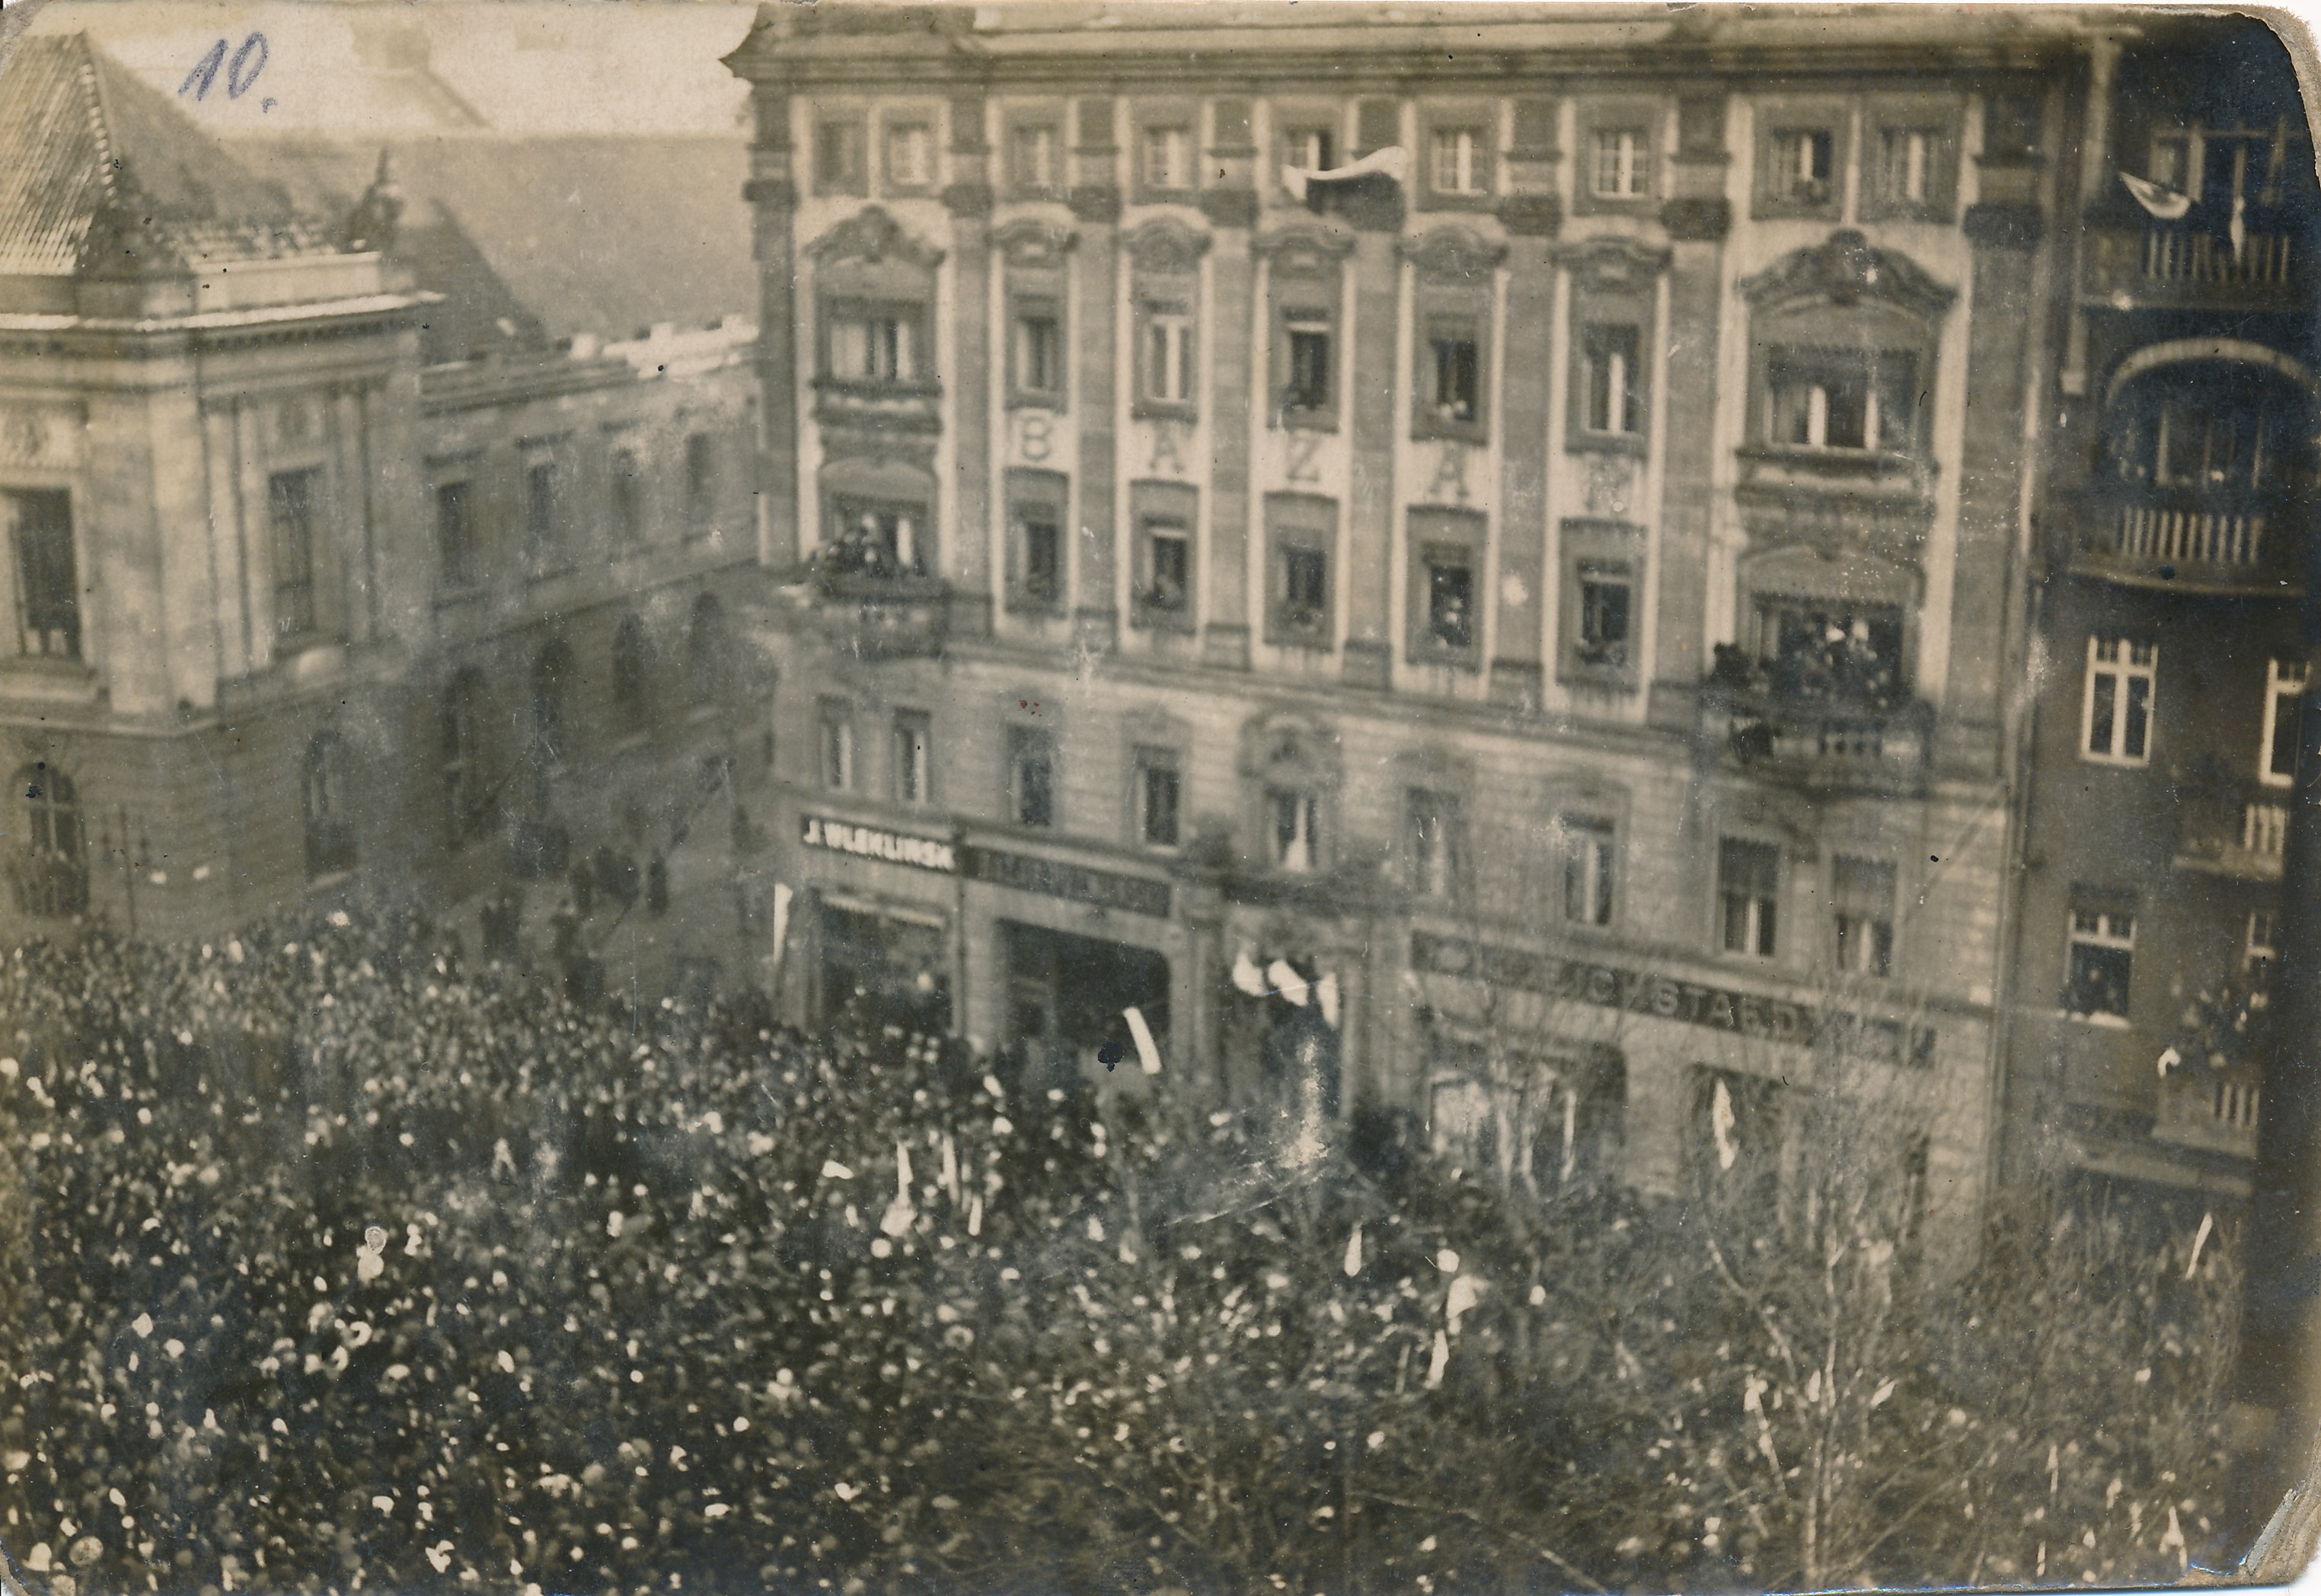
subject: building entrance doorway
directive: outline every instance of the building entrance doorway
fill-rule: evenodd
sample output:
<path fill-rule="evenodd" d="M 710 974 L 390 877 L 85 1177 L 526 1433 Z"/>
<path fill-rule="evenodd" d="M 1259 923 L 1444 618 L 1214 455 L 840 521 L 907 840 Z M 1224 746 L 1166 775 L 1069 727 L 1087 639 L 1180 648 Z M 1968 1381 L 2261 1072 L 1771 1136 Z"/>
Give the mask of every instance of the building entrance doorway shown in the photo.
<path fill-rule="evenodd" d="M 1001 926 L 1007 979 L 1007 1040 L 1021 1048 L 1027 1071 L 1060 1083 L 1075 1071 L 1102 1078 L 1107 1056 L 1115 1068 L 1137 1069 L 1137 1053 L 1124 1010 L 1136 1007 L 1165 1055 L 1170 1019 L 1170 969 L 1165 956 L 1137 947 L 1003 920 Z"/>

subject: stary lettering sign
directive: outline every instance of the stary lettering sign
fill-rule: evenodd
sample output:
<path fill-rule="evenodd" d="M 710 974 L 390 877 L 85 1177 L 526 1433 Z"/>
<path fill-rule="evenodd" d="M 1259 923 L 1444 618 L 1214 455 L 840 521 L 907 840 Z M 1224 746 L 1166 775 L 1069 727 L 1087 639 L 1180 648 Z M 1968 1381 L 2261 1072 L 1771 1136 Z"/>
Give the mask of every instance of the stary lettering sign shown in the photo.
<path fill-rule="evenodd" d="M 804 816 L 801 839 L 805 846 L 897 863 L 941 873 L 956 873 L 958 869 L 954 846 L 947 841 L 908 835 L 873 827 L 859 825 L 820 816 Z"/>
<path fill-rule="evenodd" d="M 1616 1008 L 1759 1039 L 1802 1046 L 1825 1037 L 1848 1042 L 1880 1062 L 1921 1067 L 1931 1065 L 1934 1034 L 1930 1029 L 1907 1027 L 1899 1022 L 1843 1012 L 1822 1015 L 1807 1004 L 1718 989 L 1608 964 L 1572 960 L 1416 931 L 1412 934 L 1412 963 L 1418 971 L 1470 979 L 1601 1008 Z"/>

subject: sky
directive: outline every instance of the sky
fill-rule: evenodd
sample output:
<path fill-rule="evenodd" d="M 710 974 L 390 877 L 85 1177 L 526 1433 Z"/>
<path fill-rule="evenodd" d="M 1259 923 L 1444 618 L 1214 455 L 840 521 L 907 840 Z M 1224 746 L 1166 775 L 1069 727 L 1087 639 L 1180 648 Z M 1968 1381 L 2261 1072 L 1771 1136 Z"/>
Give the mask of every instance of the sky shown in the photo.
<path fill-rule="evenodd" d="M 716 0 L 571 4 L 560 0 L 40 0 L 28 25 L 32 32 L 86 31 L 120 60 L 221 136 L 496 132 L 505 133 L 720 133 L 738 128 L 747 88 L 718 62 L 747 33 L 755 6 Z"/>

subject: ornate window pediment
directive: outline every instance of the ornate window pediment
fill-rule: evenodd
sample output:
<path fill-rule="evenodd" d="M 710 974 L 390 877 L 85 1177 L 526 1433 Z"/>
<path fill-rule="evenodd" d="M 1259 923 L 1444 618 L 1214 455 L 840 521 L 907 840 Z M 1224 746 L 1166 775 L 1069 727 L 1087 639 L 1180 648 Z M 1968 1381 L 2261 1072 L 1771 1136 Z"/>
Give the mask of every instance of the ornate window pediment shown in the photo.
<path fill-rule="evenodd" d="M 1264 780 L 1334 788 L 1339 771 L 1339 742 L 1333 731 L 1295 715 L 1279 714 L 1257 717 L 1244 727 L 1242 741 L 1242 769 L 1246 774 Z"/>
<path fill-rule="evenodd" d="M 1506 246 L 1488 241 L 1470 229 L 1454 225 L 1436 226 L 1418 238 L 1402 240 L 1399 251 L 1423 278 L 1456 283 L 1484 283 L 1506 257 Z"/>
<path fill-rule="evenodd" d="M 1138 271 L 1164 276 L 1190 276 L 1210 246 L 1209 236 L 1172 217 L 1155 217 L 1123 235 L 1121 242 Z"/>
<path fill-rule="evenodd" d="M 1318 277 L 1333 274 L 1354 246 L 1354 234 L 1349 229 L 1312 224 L 1295 224 L 1261 236 L 1255 244 L 1256 252 L 1270 260 L 1272 271 L 1278 277 L 1299 276 Z"/>
<path fill-rule="evenodd" d="M 807 250 L 819 267 L 856 260 L 874 265 L 894 262 L 932 271 L 943 260 L 943 251 L 918 242 L 881 207 L 872 205 L 830 229 Z"/>
<path fill-rule="evenodd" d="M 1956 298 L 1956 291 L 1939 283 L 1902 252 L 1873 247 L 1859 231 L 1841 228 L 1820 245 L 1795 251 L 1740 286 L 1742 293 L 1760 313 L 1798 308 L 1816 303 L 1851 306 L 1866 302 L 1889 306 L 1932 328 Z"/>
<path fill-rule="evenodd" d="M 1586 240 L 1558 250 L 1555 259 L 1571 273 L 1578 286 L 1598 293 L 1641 292 L 1668 269 L 1672 255 L 1667 248 L 1652 248 L 1623 237 L 1606 236 Z"/>
<path fill-rule="evenodd" d="M 1027 268 L 1060 268 L 1066 256 L 1076 248 L 1079 239 L 1077 232 L 1049 222 L 1033 218 L 1020 218 L 993 231 L 990 242 L 1010 266 Z"/>

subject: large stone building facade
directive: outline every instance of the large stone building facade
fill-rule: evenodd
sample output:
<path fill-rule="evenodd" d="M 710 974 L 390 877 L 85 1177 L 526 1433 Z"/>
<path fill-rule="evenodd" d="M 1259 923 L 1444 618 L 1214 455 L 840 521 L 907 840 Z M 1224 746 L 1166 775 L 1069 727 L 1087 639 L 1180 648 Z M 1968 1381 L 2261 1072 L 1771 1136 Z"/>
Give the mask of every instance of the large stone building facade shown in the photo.
<path fill-rule="evenodd" d="M 304 214 L 147 86 L 77 34 L 21 41 L 0 81 L 0 604 L 14 624 L 0 667 L 0 733 L 16 794 L 1 825 L 9 878 L 0 932 L 14 940 L 92 917 L 153 935 L 211 931 L 372 884 L 406 884 L 454 901 L 510 880 L 553 876 L 607 835 L 650 853 L 701 803 L 692 773 L 709 760 L 720 781 L 763 769 L 742 635 L 759 551 L 751 471 L 755 404 L 746 324 L 605 347 L 508 344 L 483 359 L 428 363 L 423 336 L 441 300 L 391 261 L 399 196 L 388 171 L 340 214 Z"/>
<path fill-rule="evenodd" d="M 1958 1238 L 1994 1172 L 2008 800 L 2034 461 L 2069 260 L 2052 223 L 2083 105 L 2085 45 L 2074 30 L 1888 20 L 1883 32 L 1706 17 L 1611 24 L 1522 14 L 1107 13 L 1103 28 L 997 9 L 773 9 L 729 63 L 752 84 L 769 558 L 793 570 L 775 711 L 784 871 L 804 889 L 780 995 L 803 1016 L 859 1003 L 1061 1061 L 1133 1060 L 1127 1008 L 1160 1035 L 1163 1076 L 1241 1091 L 1299 1059 L 1323 1062 L 1324 1099 L 1407 1111 L 1472 1161 L 1543 1174 L 1604 1159 L 1645 1190 L 1677 1190 L 1692 1171 L 1796 1154 L 1781 1090 L 1842 1052 L 1889 1093 L 1936 1224 Z"/>

